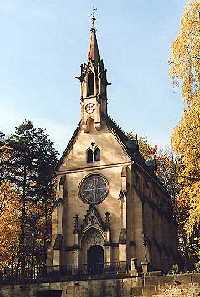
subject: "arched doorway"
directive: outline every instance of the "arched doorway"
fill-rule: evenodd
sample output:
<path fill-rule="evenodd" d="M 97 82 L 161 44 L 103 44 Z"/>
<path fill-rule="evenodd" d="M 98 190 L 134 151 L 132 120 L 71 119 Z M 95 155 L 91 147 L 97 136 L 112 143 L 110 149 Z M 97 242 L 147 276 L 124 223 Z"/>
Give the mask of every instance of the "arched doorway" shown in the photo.
<path fill-rule="evenodd" d="M 79 264 L 86 265 L 88 266 L 88 253 L 90 248 L 95 246 L 99 246 L 103 248 L 104 244 L 104 239 L 103 235 L 105 234 L 98 229 L 93 227 L 89 229 L 83 234 L 83 236 L 81 240 L 81 247 L 79 257 Z M 104 263 L 104 260 L 103 261 Z"/>
<path fill-rule="evenodd" d="M 103 272 L 104 264 L 104 250 L 102 246 L 98 245 L 94 245 L 89 248 L 87 252 L 88 266 L 88 272 L 92 274 L 98 274 Z"/>

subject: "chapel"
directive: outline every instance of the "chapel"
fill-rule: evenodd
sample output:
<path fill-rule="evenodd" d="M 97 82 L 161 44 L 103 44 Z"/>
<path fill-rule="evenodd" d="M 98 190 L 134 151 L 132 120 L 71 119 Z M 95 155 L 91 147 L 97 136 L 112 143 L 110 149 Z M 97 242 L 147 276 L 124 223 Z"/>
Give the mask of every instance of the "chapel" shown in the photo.
<path fill-rule="evenodd" d="M 81 72 L 78 78 L 80 82 L 80 121 L 59 162 L 56 172 L 57 189 L 56 196 L 56 202 L 52 216 L 52 241 L 48 251 L 47 265 L 59 270 L 63 267 L 69 267 L 94 274 L 103 272 L 112 268 L 116 270 L 120 267 L 130 268 L 133 263 L 136 271 L 141 271 L 143 264 L 148 264 L 148 271 L 162 270 L 166 273 L 177 260 L 177 236 L 176 223 L 173 216 L 171 198 L 157 176 L 153 162 L 147 163 L 143 158 L 140 152 L 137 140 L 131 140 L 108 114 L 108 103 L 107 88 L 110 84 L 107 79 L 107 71 L 104 66 L 104 62 L 100 55 L 95 28 L 93 25 L 90 32 L 88 56 L 86 63 L 81 65 Z"/>

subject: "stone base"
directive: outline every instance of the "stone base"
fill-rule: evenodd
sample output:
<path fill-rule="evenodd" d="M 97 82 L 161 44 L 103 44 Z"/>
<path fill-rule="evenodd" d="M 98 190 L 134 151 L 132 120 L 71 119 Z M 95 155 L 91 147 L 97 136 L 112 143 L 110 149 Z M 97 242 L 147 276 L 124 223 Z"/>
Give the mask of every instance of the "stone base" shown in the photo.
<path fill-rule="evenodd" d="M 93 279 L 82 281 L 78 280 L 46 283 L 31 283 L 14 285 L 4 284 L 6 285 L 1 284 L 0 289 L 0 296 L 3 297 L 66 297 L 109 297 L 124 296 L 131 297 L 129 296 L 152 297 L 192 297 L 190 296 L 196 297 L 200 296 L 200 274 L 173 275 L 163 276 L 150 276 L 147 274 L 145 278 L 145 285 L 143 277 L 127 277 L 122 278 L 116 277 L 112 279 L 107 278 L 101 279 Z"/>

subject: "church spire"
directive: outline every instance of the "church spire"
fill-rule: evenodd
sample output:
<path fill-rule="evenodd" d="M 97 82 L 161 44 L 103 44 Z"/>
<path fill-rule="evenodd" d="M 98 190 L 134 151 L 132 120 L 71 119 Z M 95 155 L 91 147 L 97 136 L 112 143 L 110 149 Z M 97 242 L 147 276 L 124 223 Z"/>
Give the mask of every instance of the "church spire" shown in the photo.
<path fill-rule="evenodd" d="M 88 60 L 91 60 L 97 63 L 100 61 L 100 56 L 99 51 L 98 44 L 96 36 L 96 30 L 93 26 L 93 28 L 91 28 L 90 35 L 90 40 L 88 54 Z"/>
<path fill-rule="evenodd" d="M 78 78 L 81 84 L 81 121 L 84 132 L 90 133 L 93 129 L 100 130 L 103 124 L 104 119 L 107 112 L 107 85 L 110 85 L 107 81 L 106 72 L 103 61 L 100 57 L 99 51 L 96 34 L 95 23 L 95 18 L 94 14 L 97 9 L 93 9 L 92 20 L 92 26 L 90 32 L 90 40 L 88 54 L 88 58 L 87 63 L 81 64 L 81 74 Z"/>
<path fill-rule="evenodd" d="M 92 26 L 90 32 L 90 40 L 88 54 L 88 60 L 91 60 L 96 62 L 97 64 L 100 60 L 100 56 L 99 51 L 98 44 L 97 40 L 96 35 L 95 20 L 96 22 L 95 14 L 97 10 L 97 8 L 93 8 L 91 22 L 92 20 Z"/>

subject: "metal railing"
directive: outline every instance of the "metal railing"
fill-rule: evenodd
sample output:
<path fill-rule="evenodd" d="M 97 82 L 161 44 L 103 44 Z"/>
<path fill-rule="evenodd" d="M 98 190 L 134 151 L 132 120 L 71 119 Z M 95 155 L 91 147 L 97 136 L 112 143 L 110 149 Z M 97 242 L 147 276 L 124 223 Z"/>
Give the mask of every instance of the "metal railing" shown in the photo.
<path fill-rule="evenodd" d="M 74 280 L 72 279 L 91 278 L 99 276 L 106 277 L 119 274 L 119 275 L 128 273 L 129 269 L 127 262 L 110 262 L 108 263 L 97 263 L 88 265 L 84 264 L 78 266 L 72 265 L 59 266 L 55 266 L 37 265 L 33 267 L 26 267 L 23 270 L 19 268 L 15 269 L 7 268 L 1 271 L 0 272 L 0 282 L 6 282 L 13 283 L 20 282 L 47 281 L 65 279 Z"/>

